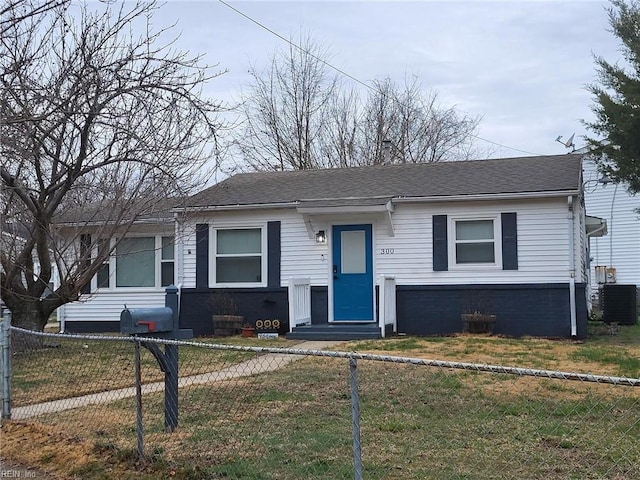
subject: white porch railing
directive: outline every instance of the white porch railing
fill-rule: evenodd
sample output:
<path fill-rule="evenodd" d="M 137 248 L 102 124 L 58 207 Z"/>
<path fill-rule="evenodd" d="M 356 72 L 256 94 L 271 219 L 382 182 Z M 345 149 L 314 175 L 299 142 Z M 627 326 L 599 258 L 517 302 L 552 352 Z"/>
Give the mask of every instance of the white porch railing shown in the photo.
<path fill-rule="evenodd" d="M 392 331 L 397 334 L 396 304 L 396 285 L 394 276 L 384 275 L 378 276 L 379 294 L 379 325 L 382 337 L 384 338 L 386 333 L 386 325 L 392 325 Z"/>
<path fill-rule="evenodd" d="M 310 278 L 290 278 L 288 291 L 289 311 L 289 325 L 290 333 L 295 326 L 303 325 L 311 325 L 311 291 Z"/>

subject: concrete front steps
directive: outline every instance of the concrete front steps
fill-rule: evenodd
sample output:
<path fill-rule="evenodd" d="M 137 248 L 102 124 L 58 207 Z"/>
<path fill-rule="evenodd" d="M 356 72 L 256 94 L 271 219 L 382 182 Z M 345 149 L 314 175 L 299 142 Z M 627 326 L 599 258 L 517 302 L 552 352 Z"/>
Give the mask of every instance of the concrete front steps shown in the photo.
<path fill-rule="evenodd" d="M 319 340 L 330 341 L 335 340 L 342 341 L 372 339 L 378 339 L 382 337 L 378 323 L 328 323 L 326 324 L 319 324 L 294 327 L 292 331 L 286 335 L 286 339 L 315 340 Z"/>

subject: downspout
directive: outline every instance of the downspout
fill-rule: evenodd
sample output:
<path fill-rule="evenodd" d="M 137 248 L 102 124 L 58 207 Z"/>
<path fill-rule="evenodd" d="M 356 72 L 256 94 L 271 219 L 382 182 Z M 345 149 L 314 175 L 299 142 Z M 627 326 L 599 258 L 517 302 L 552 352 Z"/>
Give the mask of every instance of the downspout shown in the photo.
<path fill-rule="evenodd" d="M 184 281 L 183 277 L 184 273 L 184 222 L 179 217 L 179 213 L 174 213 L 175 231 L 175 250 L 177 250 L 175 270 L 175 276 L 174 281 L 180 293 Z"/>
<path fill-rule="evenodd" d="M 57 308 L 58 315 L 59 329 L 59 333 L 67 333 L 65 332 L 66 322 L 66 316 L 65 305 L 63 305 Z"/>
<path fill-rule="evenodd" d="M 571 337 L 573 338 L 577 337 L 576 299 L 575 292 L 575 224 L 574 226 L 575 219 L 573 199 L 573 196 L 567 196 L 569 214 L 568 218 L 569 224 L 569 266 L 570 274 L 569 283 L 570 305 L 570 313 Z"/>

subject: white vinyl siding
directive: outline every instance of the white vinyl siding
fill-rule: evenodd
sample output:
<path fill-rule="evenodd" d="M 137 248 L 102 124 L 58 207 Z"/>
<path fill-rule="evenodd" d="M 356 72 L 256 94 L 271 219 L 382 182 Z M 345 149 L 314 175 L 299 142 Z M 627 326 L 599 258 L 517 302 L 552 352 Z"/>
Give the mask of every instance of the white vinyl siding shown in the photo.
<path fill-rule="evenodd" d="M 310 237 L 302 216 L 293 209 L 273 209 L 248 212 L 219 212 L 209 215 L 203 214 L 190 218 L 184 230 L 184 286 L 193 288 L 195 284 L 195 225 L 201 223 L 215 227 L 265 225 L 269 221 L 281 221 L 281 286 L 286 286 L 290 277 L 310 277 L 312 286 L 327 286 L 330 279 L 332 262 L 331 253 L 331 225 L 336 224 L 373 224 L 374 272 L 376 277 L 383 274 L 395 276 L 397 285 L 427 285 L 485 283 L 511 284 L 567 282 L 570 275 L 569 268 L 568 213 L 566 197 L 549 199 L 502 202 L 461 202 L 420 204 L 416 203 L 395 203 L 393 215 L 394 237 L 390 235 L 383 215 L 326 216 L 314 218 L 314 230 L 324 229 L 328 235 L 328 243 L 318 244 Z M 495 219 L 496 251 L 501 252 L 499 221 L 502 212 L 516 212 L 518 217 L 518 270 L 502 270 L 501 265 L 479 270 L 475 265 L 460 265 L 447 271 L 433 272 L 432 247 L 432 216 L 445 214 L 451 219 L 460 218 Z M 576 228 L 576 252 L 579 248 L 579 228 Z M 209 244 L 213 240 L 210 232 Z"/>
<path fill-rule="evenodd" d="M 489 283 L 511 284 L 518 283 L 538 283 L 567 282 L 569 275 L 569 255 L 567 201 L 565 197 L 555 199 L 503 202 L 462 202 L 443 204 L 396 204 L 393 218 L 395 237 L 388 236 L 382 221 L 375 230 L 375 274 L 395 275 L 397 285 L 423 285 Z M 433 271 L 432 246 L 432 215 L 447 215 L 448 219 L 463 218 L 498 218 L 502 212 L 516 212 L 518 217 L 518 270 L 504 270 L 500 268 L 480 269 L 476 266 L 459 265 L 446 271 Z M 451 232 L 448 232 L 449 250 L 451 249 Z M 498 228 L 496 242 L 501 237 Z"/>
<path fill-rule="evenodd" d="M 606 219 L 608 234 L 602 237 L 591 238 L 589 244 L 589 252 L 591 259 L 592 292 L 597 291 L 598 286 L 595 280 L 595 266 L 601 266 L 612 267 L 616 269 L 616 278 L 618 284 L 634 284 L 640 287 L 640 213 L 636 210 L 640 209 L 640 194 L 633 196 L 629 194 L 623 184 L 617 186 L 613 184 L 603 185 L 597 182 L 601 176 L 593 162 L 587 160 L 583 161 L 586 214 Z"/>
<path fill-rule="evenodd" d="M 120 318 L 120 314 L 125 307 L 132 308 L 161 307 L 165 305 L 165 294 L 164 290 L 152 291 L 124 291 L 120 289 L 102 290 L 84 300 L 76 302 L 68 303 L 61 308 L 60 316 L 64 318 L 64 322 L 118 322 Z M 68 325 L 68 329 L 72 330 L 74 326 Z"/>
<path fill-rule="evenodd" d="M 328 244 L 317 244 L 314 237 L 310 239 L 302 217 L 293 209 L 270 209 L 254 211 L 232 211 L 218 212 L 208 215 L 202 214 L 189 217 L 182 230 L 184 277 L 183 284 L 185 288 L 194 288 L 196 273 L 196 240 L 195 229 L 196 224 L 206 224 L 213 228 L 226 228 L 242 226 L 246 227 L 260 225 L 264 226 L 264 235 L 265 269 L 262 282 L 266 282 L 267 275 L 266 268 L 266 224 L 270 221 L 281 221 L 281 228 L 281 286 L 287 286 L 290 277 L 310 277 L 312 285 L 327 285 L 329 264 L 328 251 Z M 209 274 L 211 278 L 211 244 L 213 240 L 213 235 L 210 228 L 209 237 L 209 259 L 210 269 Z M 326 223 L 320 228 L 328 231 Z"/>
<path fill-rule="evenodd" d="M 177 238 L 183 240 L 176 246 L 183 248 L 178 253 L 178 257 L 181 261 L 181 269 L 178 265 L 176 274 L 177 278 L 177 283 L 182 285 L 185 288 L 195 288 L 196 282 L 196 235 L 195 233 L 196 223 L 205 223 L 205 219 L 198 219 L 198 222 L 186 222 L 178 227 Z"/>
<path fill-rule="evenodd" d="M 326 286 L 329 278 L 331 264 L 331 249 L 330 245 L 331 239 L 330 226 L 325 222 L 314 224 L 316 230 L 325 230 L 327 237 L 327 243 L 322 244 L 316 243 L 315 238 L 310 238 L 302 216 L 292 211 L 282 218 L 281 235 L 282 256 L 281 261 L 281 285 L 288 285 L 288 278 L 310 277 L 311 286 Z"/>

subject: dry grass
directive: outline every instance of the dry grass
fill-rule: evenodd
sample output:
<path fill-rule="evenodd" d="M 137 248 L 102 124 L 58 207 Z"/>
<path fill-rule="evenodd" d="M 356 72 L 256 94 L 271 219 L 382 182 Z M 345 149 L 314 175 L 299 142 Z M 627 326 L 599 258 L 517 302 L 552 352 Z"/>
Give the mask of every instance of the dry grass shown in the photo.
<path fill-rule="evenodd" d="M 613 336 L 579 342 L 568 340 L 553 340 L 534 338 L 515 339 L 492 336 L 462 334 L 448 337 L 411 337 L 390 339 L 386 341 L 354 342 L 353 348 L 358 351 L 382 355 L 398 355 L 417 358 L 519 367 L 526 368 L 606 375 L 621 375 L 635 378 L 640 377 L 640 369 L 628 371 L 610 363 L 583 357 L 580 352 L 596 347 L 613 348 L 618 357 L 640 358 L 640 341 L 627 343 L 624 336 L 617 338 Z M 628 328 L 638 330 L 638 326 Z"/>
<path fill-rule="evenodd" d="M 640 478 L 640 391 L 633 388 L 470 372 L 431 367 L 360 361 L 358 367 L 364 471 L 368 479 L 601 478 L 624 479 Z M 144 397 L 145 449 L 149 457 L 141 464 L 135 455 L 134 398 L 46 416 L 38 424 L 8 422 L 3 428 L 3 455 L 24 464 L 32 465 L 61 478 L 219 478 L 252 479 L 349 478 L 353 475 L 351 453 L 351 421 L 348 367 L 345 359 L 307 358 L 271 373 L 180 389 L 180 429 L 170 435 L 163 432 L 162 393 Z M 438 338 L 397 337 L 373 342 L 356 342 L 339 346 L 339 350 L 547 369 L 633 376 L 640 353 L 638 327 L 629 327 L 612 336 L 605 331 L 585 342 L 469 336 Z M 217 352 L 200 352 L 188 348 L 181 352 L 181 370 L 189 373 L 236 363 L 246 357 L 218 359 Z M 25 449 L 27 442 L 37 448 Z"/>
<path fill-rule="evenodd" d="M 119 389 L 134 386 L 134 345 L 127 340 L 102 342 L 95 340 L 81 341 L 56 338 L 52 340 L 46 340 L 41 348 L 23 351 L 12 357 L 12 403 L 14 407 Z M 252 353 L 220 350 L 216 351 L 199 348 L 180 347 L 181 364 L 188 366 L 187 376 L 217 371 L 251 357 Z M 152 354 L 148 350 L 141 348 L 141 370 L 143 383 L 162 382 L 164 375 Z M 294 345 L 298 342 L 279 339 L 266 341 L 233 337 L 233 342 L 238 345 L 249 346 L 253 345 L 285 347 Z M 229 343 L 229 339 L 211 338 L 198 340 L 204 343 Z"/>

